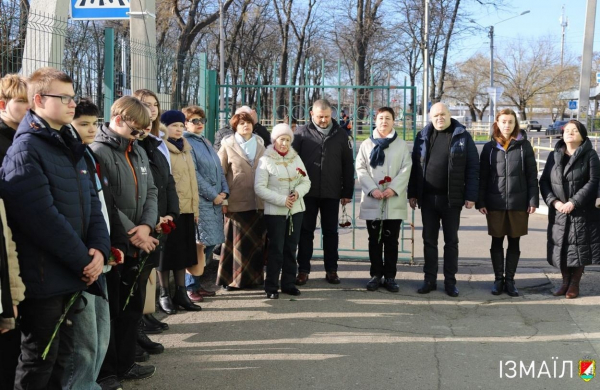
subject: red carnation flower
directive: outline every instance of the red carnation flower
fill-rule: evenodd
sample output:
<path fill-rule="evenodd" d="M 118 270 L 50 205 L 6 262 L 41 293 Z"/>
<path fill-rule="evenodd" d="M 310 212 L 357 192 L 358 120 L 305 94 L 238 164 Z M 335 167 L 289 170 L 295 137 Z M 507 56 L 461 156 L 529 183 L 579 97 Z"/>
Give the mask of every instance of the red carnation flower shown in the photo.
<path fill-rule="evenodd" d="M 387 176 L 385 176 L 384 179 L 384 181 L 388 183 L 392 181 L 391 177 Z"/>
<path fill-rule="evenodd" d="M 297 168 L 297 172 L 304 177 L 306 176 L 306 174 L 301 168 Z"/>
<path fill-rule="evenodd" d="M 110 261 L 114 261 L 117 264 L 122 264 L 123 262 L 123 258 L 120 251 L 113 247 L 111 247 L 110 250 L 110 254 L 109 259 Z"/>
<path fill-rule="evenodd" d="M 169 221 L 167 222 L 169 226 L 172 229 L 170 230 L 174 230 L 176 227 L 175 223 L 171 220 L 167 220 Z"/>
<path fill-rule="evenodd" d="M 385 179 L 383 179 L 379 181 L 379 185 L 384 185 L 386 183 Z"/>
<path fill-rule="evenodd" d="M 163 234 L 168 234 L 170 233 L 172 229 L 171 226 L 170 227 L 168 223 L 163 223 L 160 225 Z"/>

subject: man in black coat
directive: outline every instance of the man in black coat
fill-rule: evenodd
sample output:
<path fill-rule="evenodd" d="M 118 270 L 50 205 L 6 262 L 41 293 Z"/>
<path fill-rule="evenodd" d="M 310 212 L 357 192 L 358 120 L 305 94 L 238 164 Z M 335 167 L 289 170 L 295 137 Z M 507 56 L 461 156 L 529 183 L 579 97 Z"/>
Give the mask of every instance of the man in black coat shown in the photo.
<path fill-rule="evenodd" d="M 310 262 L 313 252 L 314 233 L 316 226 L 317 213 L 321 213 L 321 228 L 323 236 L 323 245 L 326 280 L 332 284 L 339 284 L 340 280 L 337 274 L 338 264 L 338 221 L 339 209 L 338 202 L 345 205 L 351 202 L 354 190 L 354 163 L 352 147 L 347 134 L 331 116 L 332 110 L 330 103 L 325 99 L 314 101 L 311 113 L 311 122 L 298 128 L 294 135 L 293 147 L 301 158 L 306 168 L 311 184 L 310 190 L 304 198 L 306 209 L 302 223 L 297 260 L 298 264 L 298 275 L 296 281 L 297 286 L 306 284 L 311 268 Z"/>
<path fill-rule="evenodd" d="M 96 191 L 87 174 L 87 167 L 82 158 L 85 148 L 72 134 L 68 125 L 72 120 L 76 105 L 72 81 L 68 75 L 53 68 L 41 68 L 34 72 L 28 80 L 28 97 L 32 107 L 20 124 L 13 143 L 4 160 L 0 175 L 0 194 L 5 201 L 9 222 L 17 248 L 22 278 L 26 288 L 25 300 L 20 304 L 22 341 L 20 358 L 16 373 L 15 389 L 60 388 L 68 357 L 73 351 L 73 327 L 63 322 L 44 360 L 41 355 L 52 338 L 54 328 L 73 294 L 84 290 L 101 275 L 105 260 L 109 258 L 110 244 L 107 228 Z M 71 312 L 67 317 L 72 324 L 79 320 Z"/>
<path fill-rule="evenodd" d="M 412 154 L 413 164 L 408 189 L 409 206 L 414 209 L 418 204 L 421 209 L 423 228 L 422 236 L 424 243 L 424 283 L 417 293 L 425 294 L 437 289 L 438 257 L 438 239 L 441 220 L 444 236 L 444 281 L 446 293 L 452 297 L 457 297 L 459 293 L 457 288 L 455 275 L 458 270 L 458 231 L 460 223 L 460 216 L 463 205 L 470 210 L 478 199 L 479 179 L 479 159 L 477 150 L 471 136 L 459 122 L 451 118 L 448 107 L 442 103 L 436 103 L 431 108 L 430 113 L 431 123 L 426 126 L 416 136 Z"/>

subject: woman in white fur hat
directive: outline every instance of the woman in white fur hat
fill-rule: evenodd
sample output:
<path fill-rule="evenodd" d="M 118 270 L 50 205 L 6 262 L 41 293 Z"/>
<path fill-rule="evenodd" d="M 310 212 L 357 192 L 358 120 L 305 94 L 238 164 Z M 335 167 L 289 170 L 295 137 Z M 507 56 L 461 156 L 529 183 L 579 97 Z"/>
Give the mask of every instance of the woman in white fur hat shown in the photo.
<path fill-rule="evenodd" d="M 294 135 L 288 124 L 283 123 L 275 126 L 271 134 L 271 144 L 260 159 L 255 178 L 255 194 L 264 200 L 264 217 L 269 241 L 268 248 L 268 258 L 265 282 L 265 291 L 269 299 L 278 299 L 279 277 L 281 272 L 281 292 L 296 296 L 301 292 L 295 287 L 295 280 L 297 268 L 296 254 L 305 207 L 303 198 L 310 188 L 310 181 L 306 173 L 306 168 L 297 153 L 291 146 Z"/>

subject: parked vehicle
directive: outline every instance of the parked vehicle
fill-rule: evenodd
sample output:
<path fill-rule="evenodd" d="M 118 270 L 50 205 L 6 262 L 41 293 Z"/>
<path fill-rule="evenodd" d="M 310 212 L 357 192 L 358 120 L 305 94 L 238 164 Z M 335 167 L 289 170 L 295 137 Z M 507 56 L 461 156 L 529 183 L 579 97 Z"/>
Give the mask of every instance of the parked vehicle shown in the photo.
<path fill-rule="evenodd" d="M 564 129 L 564 126 L 569 122 L 567 121 L 555 121 L 554 123 L 549 126 L 546 130 L 545 134 L 548 135 L 561 135 Z"/>
<path fill-rule="evenodd" d="M 521 121 L 519 124 L 520 129 L 528 131 L 536 130 L 540 132 L 542 128 L 542 124 L 537 121 L 533 120 L 524 120 L 526 121 Z"/>

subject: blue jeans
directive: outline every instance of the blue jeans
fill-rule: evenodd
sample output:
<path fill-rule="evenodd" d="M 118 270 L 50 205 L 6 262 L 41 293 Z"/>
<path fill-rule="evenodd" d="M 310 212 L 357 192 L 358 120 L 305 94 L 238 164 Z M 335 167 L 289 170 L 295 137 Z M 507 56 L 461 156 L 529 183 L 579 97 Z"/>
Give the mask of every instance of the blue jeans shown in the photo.
<path fill-rule="evenodd" d="M 185 277 L 185 285 L 187 290 L 190 291 L 196 291 L 201 288 L 200 279 L 200 277 L 191 275 L 186 272 Z M 210 245 L 212 246 L 207 246 L 204 251 L 205 255 L 205 256 L 212 255 L 212 253 L 215 247 L 215 245 Z"/>
<path fill-rule="evenodd" d="M 110 335 L 110 324 L 109 303 L 104 298 L 84 292 L 83 295 L 87 301 L 87 305 L 81 313 L 75 315 L 77 321 L 73 323 L 73 333 L 74 351 L 71 355 L 66 367 L 63 379 L 63 389 L 102 389 L 96 382 L 108 347 Z M 106 277 L 101 277 L 98 281 L 106 295 Z"/>

